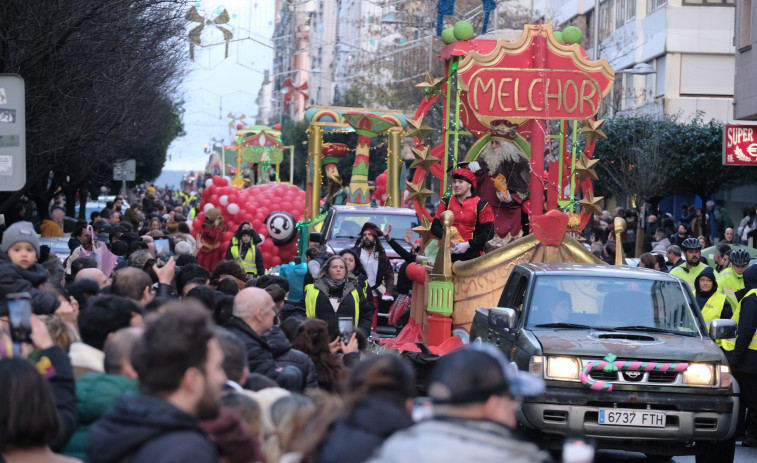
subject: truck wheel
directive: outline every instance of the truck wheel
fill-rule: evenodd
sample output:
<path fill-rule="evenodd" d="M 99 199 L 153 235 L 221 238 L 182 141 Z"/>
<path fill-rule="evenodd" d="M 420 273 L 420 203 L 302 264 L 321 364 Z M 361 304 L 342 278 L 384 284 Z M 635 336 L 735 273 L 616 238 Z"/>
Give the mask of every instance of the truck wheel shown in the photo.
<path fill-rule="evenodd" d="M 735 438 L 733 437 L 726 441 L 714 443 L 698 443 L 697 446 L 703 446 L 702 452 L 696 455 L 696 463 L 733 463 L 735 456 Z"/>

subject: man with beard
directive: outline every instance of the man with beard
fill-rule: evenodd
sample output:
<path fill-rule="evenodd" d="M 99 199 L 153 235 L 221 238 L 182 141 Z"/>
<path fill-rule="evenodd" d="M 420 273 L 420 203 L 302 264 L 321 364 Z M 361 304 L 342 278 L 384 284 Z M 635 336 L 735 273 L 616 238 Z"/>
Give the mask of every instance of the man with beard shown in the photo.
<path fill-rule="evenodd" d="M 494 223 L 494 216 L 491 206 L 484 200 L 472 194 L 472 189 L 476 187 L 476 175 L 471 171 L 464 168 L 458 168 L 452 172 L 454 195 L 443 198 L 438 207 L 430 231 L 436 237 L 441 238 L 443 232 L 440 220 L 442 212 L 448 210 L 454 213 L 454 227 L 458 233 L 453 232 L 451 243 L 452 262 L 470 260 L 480 256 L 487 242 L 493 237 Z M 459 235 L 459 240 L 453 239 Z"/>
<path fill-rule="evenodd" d="M 670 274 L 684 280 L 690 287 L 694 294 L 696 290 L 694 283 L 697 277 L 707 266 L 701 262 L 701 243 L 695 238 L 688 238 L 682 242 L 681 246 L 685 254 L 686 262 L 682 265 L 676 267 L 671 270 Z M 716 271 L 713 276 L 717 281 L 718 275 Z"/>
<path fill-rule="evenodd" d="M 90 431 L 88 458 L 90 462 L 135 462 L 148 461 L 152 463 L 181 461 L 204 462 L 216 462 L 218 458 L 214 445 L 198 425 L 198 421 L 212 419 L 219 415 L 221 388 L 227 379 L 222 366 L 223 354 L 214 333 L 209 313 L 203 308 L 190 304 L 176 302 L 165 306 L 157 316 L 149 320 L 143 335 L 131 351 L 131 362 L 139 377 L 142 395 L 120 397 L 102 419 L 93 425 Z"/>
<path fill-rule="evenodd" d="M 394 300 L 393 296 L 395 280 L 394 272 L 390 261 L 379 239 L 383 234 L 379 227 L 370 222 L 366 222 L 363 226 L 359 237 L 353 249 L 359 258 L 367 276 L 367 281 L 373 294 L 365 296 L 373 303 L 373 314 L 372 329 L 376 329 L 378 315 L 379 299 L 389 302 Z M 385 286 L 383 294 L 378 290 L 381 285 Z"/>

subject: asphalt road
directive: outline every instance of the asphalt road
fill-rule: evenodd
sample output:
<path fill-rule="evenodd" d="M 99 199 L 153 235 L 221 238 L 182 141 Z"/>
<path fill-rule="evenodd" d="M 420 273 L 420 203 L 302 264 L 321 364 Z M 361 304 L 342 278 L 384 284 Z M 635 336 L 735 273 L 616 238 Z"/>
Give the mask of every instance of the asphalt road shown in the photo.
<path fill-rule="evenodd" d="M 595 456 L 594 463 L 601 463 L 619 462 L 630 463 L 640 463 L 644 462 L 648 463 L 667 462 L 671 461 L 679 463 L 695 463 L 695 456 L 681 456 L 675 457 L 671 460 L 664 460 L 647 458 L 644 454 L 640 453 L 616 451 L 598 451 Z M 734 463 L 752 463 L 757 461 L 757 448 L 752 447 L 748 448 L 737 445 Z"/>

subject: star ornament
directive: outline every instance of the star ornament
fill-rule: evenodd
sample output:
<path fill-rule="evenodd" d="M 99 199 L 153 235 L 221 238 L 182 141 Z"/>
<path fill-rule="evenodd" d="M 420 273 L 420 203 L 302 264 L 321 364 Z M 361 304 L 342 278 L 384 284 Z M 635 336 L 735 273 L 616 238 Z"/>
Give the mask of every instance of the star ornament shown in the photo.
<path fill-rule="evenodd" d="M 428 243 L 435 238 L 430 232 L 431 222 L 425 215 L 421 217 L 421 224 L 411 229 L 416 233 L 420 236 L 421 240 L 421 247 L 425 248 Z"/>
<path fill-rule="evenodd" d="M 598 197 L 594 196 L 592 191 L 588 191 L 584 197 L 584 198 L 579 201 L 579 205 L 583 208 L 583 213 L 588 215 L 595 214 L 602 214 L 602 209 L 599 203 L 604 199 L 602 196 Z"/>
<path fill-rule="evenodd" d="M 430 154 L 429 147 L 425 146 L 423 149 L 413 148 L 411 150 L 415 159 L 409 168 L 420 168 L 427 172 L 428 172 L 431 166 L 441 160 Z"/>
<path fill-rule="evenodd" d="M 441 96 L 443 95 L 440 87 L 443 82 L 444 78 L 434 78 L 428 70 L 426 73 L 426 77 L 424 81 L 415 85 L 415 87 L 425 92 L 425 96 L 426 100 L 430 100 L 432 98 L 437 94 Z"/>
<path fill-rule="evenodd" d="M 586 146 L 591 145 L 595 140 L 599 138 L 603 139 L 607 139 L 607 136 L 602 132 L 601 128 L 605 120 L 604 119 L 594 120 L 587 119 L 583 128 L 578 131 L 586 138 Z"/>
<path fill-rule="evenodd" d="M 408 192 L 407 196 L 406 201 L 409 202 L 416 200 L 423 204 L 426 198 L 432 196 L 433 192 L 425 187 L 423 181 L 422 181 L 417 185 L 410 182 L 406 180 L 406 188 Z"/>
<path fill-rule="evenodd" d="M 579 158 L 576 164 L 575 168 L 577 175 L 577 184 L 580 185 L 585 179 L 590 178 L 595 180 L 599 180 L 595 169 L 596 164 L 600 161 L 597 159 L 589 159 L 586 155 L 582 153 Z"/>
<path fill-rule="evenodd" d="M 408 118 L 407 123 L 409 128 L 406 133 L 406 136 L 413 136 L 417 137 L 421 141 L 425 140 L 426 135 L 434 131 L 433 128 L 424 123 L 424 116 L 422 116 L 417 120 Z"/>

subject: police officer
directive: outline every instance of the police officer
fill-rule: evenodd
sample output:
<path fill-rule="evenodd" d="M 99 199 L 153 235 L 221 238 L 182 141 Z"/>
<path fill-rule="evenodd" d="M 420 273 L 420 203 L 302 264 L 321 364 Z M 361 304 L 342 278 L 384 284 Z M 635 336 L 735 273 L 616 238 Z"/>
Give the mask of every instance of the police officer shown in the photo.
<path fill-rule="evenodd" d="M 744 404 L 750 410 L 749 417 L 749 422 L 745 424 L 747 436 L 741 443 L 745 446 L 757 446 L 757 266 L 751 266 L 744 271 L 743 276 L 744 287 L 746 294 L 740 301 L 740 310 L 738 318 L 738 333 L 733 350 L 726 352 L 733 373 L 739 384 Z"/>
<path fill-rule="evenodd" d="M 701 243 L 695 238 L 688 238 L 683 241 L 681 247 L 685 253 L 686 263 L 671 270 L 670 274 L 683 279 L 690 287 L 693 293 L 697 291 L 694 285 L 697 276 L 708 266 L 701 262 Z M 719 275 L 714 271 L 715 281 Z"/>

